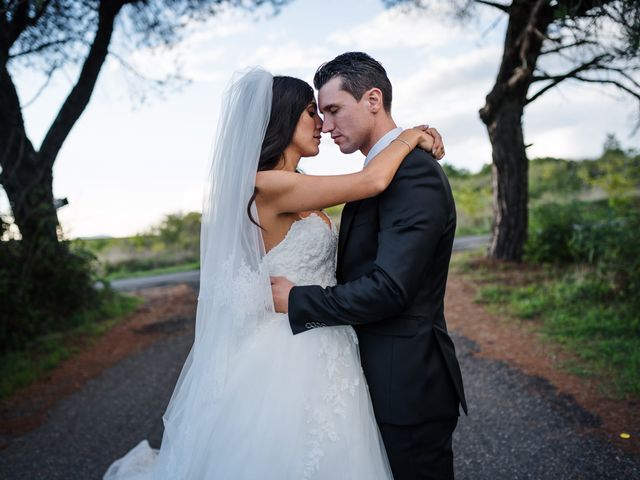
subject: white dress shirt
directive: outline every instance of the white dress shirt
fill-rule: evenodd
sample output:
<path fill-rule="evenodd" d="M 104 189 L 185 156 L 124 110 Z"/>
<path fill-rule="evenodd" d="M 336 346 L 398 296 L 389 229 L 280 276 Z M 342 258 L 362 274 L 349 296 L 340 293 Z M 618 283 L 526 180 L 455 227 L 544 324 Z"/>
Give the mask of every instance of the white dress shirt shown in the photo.
<path fill-rule="evenodd" d="M 395 139 L 402 133 L 403 129 L 402 127 L 398 127 L 393 129 L 388 132 L 377 141 L 371 149 L 366 157 L 364 163 L 364 167 L 379 153 L 385 148 Z"/>

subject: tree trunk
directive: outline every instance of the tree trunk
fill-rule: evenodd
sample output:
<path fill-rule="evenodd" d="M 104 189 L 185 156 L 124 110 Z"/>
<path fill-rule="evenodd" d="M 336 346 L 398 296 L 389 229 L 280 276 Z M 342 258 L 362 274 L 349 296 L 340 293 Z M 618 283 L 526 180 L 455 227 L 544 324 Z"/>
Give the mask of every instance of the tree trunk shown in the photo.
<path fill-rule="evenodd" d="M 0 183 L 6 191 L 15 222 L 18 226 L 27 251 L 35 253 L 42 251 L 41 247 L 57 245 L 57 215 L 53 204 L 52 183 L 52 168 L 42 162 L 26 134 L 17 93 L 4 63 L 0 69 L 0 128 L 3 132 L 0 136 Z"/>
<path fill-rule="evenodd" d="M 10 172 L 4 171 L 0 175 L 0 182 L 3 186 L 8 197 L 15 224 L 19 226 L 20 233 L 23 241 L 31 252 L 42 251 L 42 247 L 55 246 L 58 241 L 58 220 L 53 201 L 52 183 L 53 179 L 51 167 L 38 160 L 38 155 L 28 147 L 20 149 L 20 155 Z"/>
<path fill-rule="evenodd" d="M 56 255 L 58 238 L 58 218 L 53 202 L 52 182 L 53 178 L 52 169 L 59 151 L 71 130 L 87 106 L 108 52 L 115 20 L 125 1 L 100 2 L 96 33 L 76 83 L 67 97 L 45 137 L 37 153 L 27 136 L 17 91 L 7 68 L 10 43 L 0 41 L 0 109 L 0 182 L 6 190 L 15 222 L 19 229 L 27 253 L 31 255 Z"/>
<path fill-rule="evenodd" d="M 490 257 L 503 260 L 521 261 L 527 236 L 528 214 L 528 160 L 525 150 L 521 120 L 524 105 L 513 100 L 503 105 L 487 125 L 492 151 L 493 164 L 492 173 L 493 211 L 492 238 L 488 253 Z"/>
<path fill-rule="evenodd" d="M 489 257 L 502 260 L 521 261 L 527 236 L 528 210 L 528 164 L 522 130 L 522 117 L 527 100 L 527 94 L 547 30 L 554 17 L 553 7 L 546 0 L 514 0 L 508 8 L 509 21 L 505 38 L 503 55 L 496 81 L 493 88 L 486 98 L 486 104 L 480 111 L 480 116 L 487 128 L 492 147 L 493 214 L 492 239 L 488 253 Z"/>

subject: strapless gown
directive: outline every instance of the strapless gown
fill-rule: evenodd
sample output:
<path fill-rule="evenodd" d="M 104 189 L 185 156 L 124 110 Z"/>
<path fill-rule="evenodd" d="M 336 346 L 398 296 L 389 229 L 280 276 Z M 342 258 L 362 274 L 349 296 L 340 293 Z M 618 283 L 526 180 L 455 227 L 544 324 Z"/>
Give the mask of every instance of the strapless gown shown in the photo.
<path fill-rule="evenodd" d="M 222 397 L 198 427 L 210 430 L 209 442 L 200 446 L 199 451 L 182 452 L 178 461 L 163 460 L 164 449 L 154 450 L 145 439 L 123 457 L 112 464 L 104 476 L 105 480 L 189 479 L 242 480 L 283 479 L 364 480 L 391 479 L 392 475 L 375 418 L 360 361 L 356 334 L 350 326 L 316 328 L 294 336 L 286 315 L 273 313 L 256 329 L 230 361 L 233 366 Z M 295 222 L 283 240 L 264 256 L 271 275 L 285 276 L 296 284 L 335 285 L 337 234 L 335 225 L 330 226 L 316 213 Z"/>

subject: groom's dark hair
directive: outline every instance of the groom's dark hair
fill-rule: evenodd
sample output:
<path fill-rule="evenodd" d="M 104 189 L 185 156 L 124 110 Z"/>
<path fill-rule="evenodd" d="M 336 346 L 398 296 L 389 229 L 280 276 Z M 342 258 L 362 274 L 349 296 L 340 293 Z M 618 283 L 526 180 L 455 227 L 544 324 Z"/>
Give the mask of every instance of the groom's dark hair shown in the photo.
<path fill-rule="evenodd" d="M 314 86 L 318 90 L 330 80 L 339 76 L 342 80 L 341 88 L 352 95 L 358 102 L 364 93 L 371 88 L 378 88 L 382 92 L 384 109 L 389 114 L 391 110 L 392 94 L 392 86 L 385 70 L 380 63 L 364 52 L 345 52 L 332 60 L 321 65 L 317 70 L 314 77 Z"/>

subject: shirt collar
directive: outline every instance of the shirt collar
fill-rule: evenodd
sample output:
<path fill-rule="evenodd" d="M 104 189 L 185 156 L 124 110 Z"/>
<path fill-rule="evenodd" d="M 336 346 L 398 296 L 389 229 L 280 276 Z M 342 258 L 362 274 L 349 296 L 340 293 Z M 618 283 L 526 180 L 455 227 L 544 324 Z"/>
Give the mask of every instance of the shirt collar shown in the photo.
<path fill-rule="evenodd" d="M 381 137 L 374 145 L 370 150 L 364 161 L 364 167 L 381 151 L 389 145 L 392 141 L 398 137 L 403 130 L 401 126 L 391 130 Z"/>

